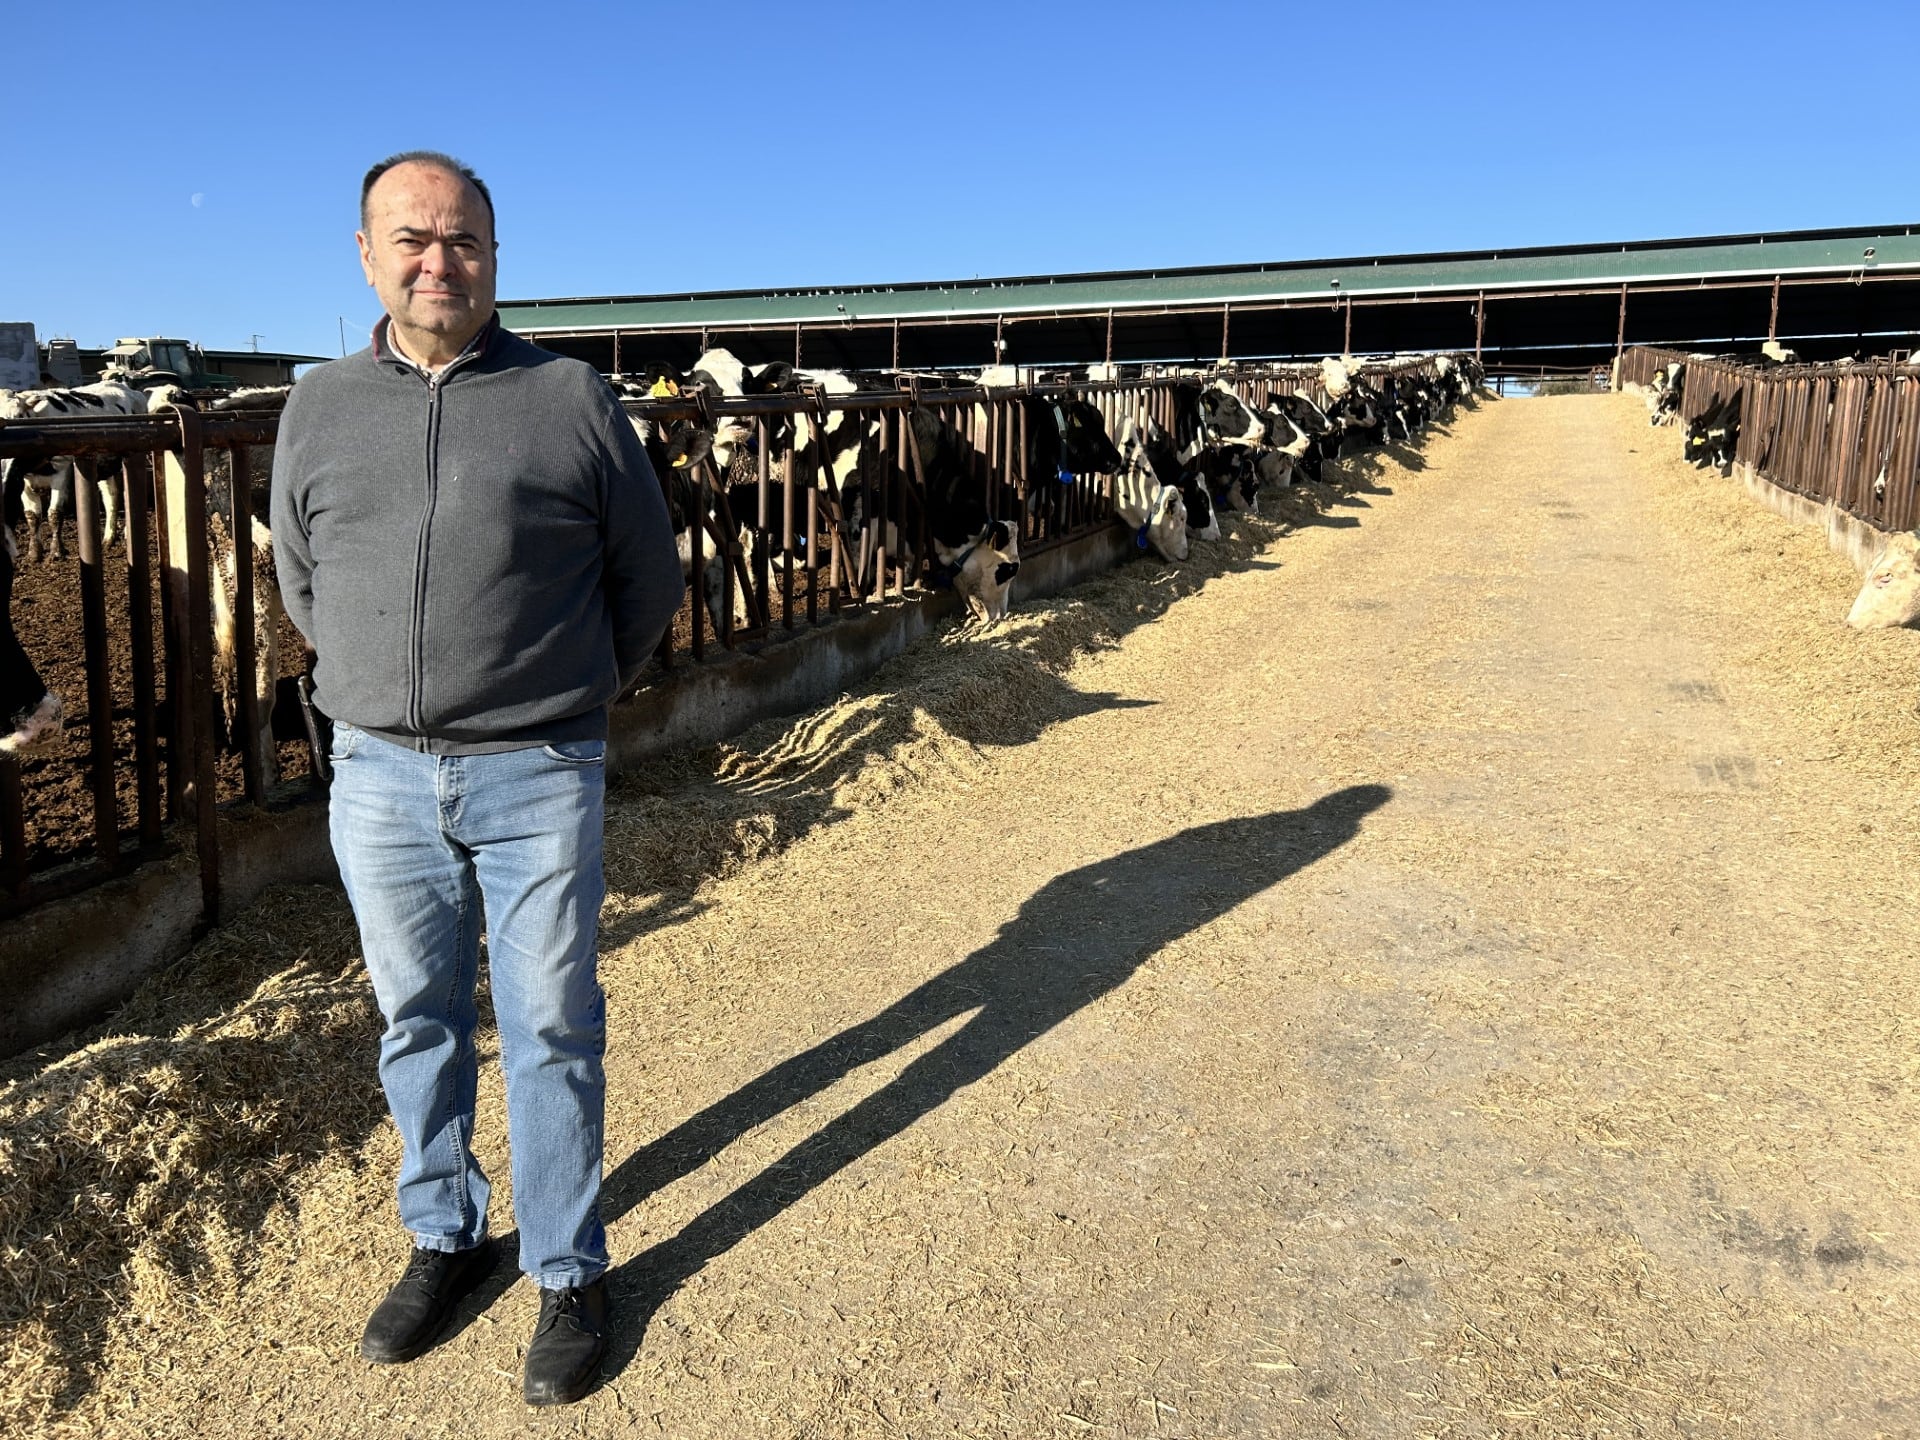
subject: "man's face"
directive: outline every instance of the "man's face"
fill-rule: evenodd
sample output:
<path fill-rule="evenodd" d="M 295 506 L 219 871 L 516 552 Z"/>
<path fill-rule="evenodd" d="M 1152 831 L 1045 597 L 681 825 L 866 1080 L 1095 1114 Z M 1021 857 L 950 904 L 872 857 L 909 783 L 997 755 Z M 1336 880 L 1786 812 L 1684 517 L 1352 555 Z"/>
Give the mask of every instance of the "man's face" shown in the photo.
<path fill-rule="evenodd" d="M 367 230 L 356 233 L 364 274 L 404 336 L 433 337 L 457 350 L 486 324 L 495 309 L 496 246 L 485 202 L 471 185 L 457 175 L 430 165 L 410 161 L 384 173 L 368 195 Z"/>

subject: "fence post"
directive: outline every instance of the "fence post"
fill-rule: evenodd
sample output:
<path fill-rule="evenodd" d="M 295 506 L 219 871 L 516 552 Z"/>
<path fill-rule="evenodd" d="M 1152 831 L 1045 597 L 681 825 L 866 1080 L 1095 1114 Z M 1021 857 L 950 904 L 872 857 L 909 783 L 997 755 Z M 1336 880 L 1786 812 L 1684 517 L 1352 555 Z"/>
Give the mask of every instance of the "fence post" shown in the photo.
<path fill-rule="evenodd" d="M 181 435 L 178 459 L 172 449 L 164 451 L 167 585 L 174 631 L 168 643 L 180 658 L 175 673 L 179 681 L 178 693 L 169 694 L 174 730 L 168 757 L 170 777 L 179 777 L 173 789 L 183 812 L 190 808 L 195 815 L 204 922 L 218 924 L 220 892 L 214 761 L 209 719 L 213 692 L 206 498 L 201 416 L 191 409 L 175 412 Z"/>
<path fill-rule="evenodd" d="M 115 780 L 113 717 L 98 473 L 100 462 L 90 457 L 74 461 L 73 478 L 81 578 L 81 604 L 87 677 L 90 786 L 94 803 L 96 856 L 111 868 L 118 860 L 118 823 Z"/>

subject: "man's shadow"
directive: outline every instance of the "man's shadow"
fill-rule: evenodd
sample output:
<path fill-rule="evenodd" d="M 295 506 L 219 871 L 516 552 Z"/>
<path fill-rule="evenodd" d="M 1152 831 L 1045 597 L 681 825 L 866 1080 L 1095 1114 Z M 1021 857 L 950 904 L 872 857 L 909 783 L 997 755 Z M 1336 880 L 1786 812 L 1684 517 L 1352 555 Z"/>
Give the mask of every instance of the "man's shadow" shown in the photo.
<path fill-rule="evenodd" d="M 611 1272 L 615 1319 L 604 1373 L 617 1375 L 635 1356 L 650 1318 L 686 1279 L 841 1170 L 887 1141 L 1081 1008 L 1123 984 L 1150 955 L 1340 847 L 1356 834 L 1363 819 L 1391 798 L 1388 786 L 1360 785 L 1333 792 L 1303 809 L 1203 825 L 1061 875 L 1040 888 L 990 943 L 880 1012 L 776 1066 L 631 1155 L 606 1178 L 602 1214 L 613 1221 L 763 1123 L 962 1014 L 976 1012 L 957 1031 L 906 1066 L 895 1079 L 827 1124 L 666 1240 Z"/>

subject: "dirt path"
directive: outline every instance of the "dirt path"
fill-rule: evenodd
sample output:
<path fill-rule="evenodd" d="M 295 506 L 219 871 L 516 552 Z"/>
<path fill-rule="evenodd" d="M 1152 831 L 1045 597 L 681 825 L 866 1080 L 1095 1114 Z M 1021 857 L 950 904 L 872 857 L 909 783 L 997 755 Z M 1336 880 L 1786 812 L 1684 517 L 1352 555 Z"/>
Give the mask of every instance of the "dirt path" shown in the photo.
<path fill-rule="evenodd" d="M 606 974 L 613 1009 L 608 1204 L 622 1326 L 607 1384 L 563 1416 L 523 1411 L 516 1377 L 536 1298 L 502 1279 L 429 1357 L 396 1371 L 356 1360 L 357 1328 L 397 1259 L 368 1023 L 337 898 L 299 891 L 194 961 L 170 993 L 91 1046 L 17 1079 L 0 1115 L 139 1129 L 143 1092 L 191 1116 L 209 1182 L 126 1192 L 168 1239 L 98 1263 L 119 1310 L 83 1343 L 34 1328 L 5 1376 L 17 1401 L 29 1361 L 51 1376 L 36 1426 L 104 1433 L 786 1436 L 1894 1436 L 1920 1433 L 1916 1225 L 1915 665 L 1920 634 L 1856 638 L 1840 628 L 1851 572 L 1723 481 L 1688 471 L 1630 401 L 1493 401 L 1284 539 L 1251 525 L 1203 583 L 1141 564 L 981 641 L 935 644 L 829 711 L 637 778 L 616 798 Z M 219 1148 L 267 1135 L 276 1158 L 243 1197 Z M 255 1111 L 236 1122 L 150 1078 L 169 1067 Z M 498 1085 L 485 1090 L 481 1145 L 505 1188 Z M 237 1101 L 235 1051 L 270 1057 Z M 262 982 L 258 959 L 278 944 L 292 963 Z"/>

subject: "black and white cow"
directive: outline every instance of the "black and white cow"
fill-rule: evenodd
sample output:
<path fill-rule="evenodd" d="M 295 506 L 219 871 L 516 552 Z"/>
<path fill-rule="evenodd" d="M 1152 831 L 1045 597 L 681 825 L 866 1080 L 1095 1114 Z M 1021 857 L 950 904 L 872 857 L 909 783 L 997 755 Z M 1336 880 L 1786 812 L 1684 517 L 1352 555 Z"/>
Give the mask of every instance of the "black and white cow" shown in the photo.
<path fill-rule="evenodd" d="M 1151 548 L 1170 561 L 1184 561 L 1189 555 L 1188 516 L 1178 483 L 1166 483 L 1148 450 L 1150 441 L 1159 427 L 1142 414 L 1124 419 L 1118 451 L 1123 461 L 1115 481 L 1114 494 L 1116 519 L 1134 534 L 1136 547 L 1142 551 Z"/>
<path fill-rule="evenodd" d="M 1351 453 L 1357 449 L 1383 445 L 1387 438 L 1387 415 L 1384 396 L 1362 377 L 1353 376 L 1344 395 L 1334 403 L 1328 414 L 1342 425 L 1341 454 Z"/>
<path fill-rule="evenodd" d="M 1197 399 L 1201 432 L 1210 445 L 1234 445 L 1252 448 L 1267 445 L 1270 426 L 1267 417 L 1256 408 L 1246 403 L 1224 382 L 1215 381 L 1201 390 Z"/>
<path fill-rule="evenodd" d="M 1066 500 L 1077 477 L 1092 474 L 1116 474 L 1123 465 L 1122 456 L 1106 432 L 1104 419 L 1095 405 L 1078 397 L 1025 395 L 1021 399 L 1026 431 L 1025 472 L 1027 484 L 1027 508 L 1036 519 L 1056 528 L 1061 523 Z"/>
<path fill-rule="evenodd" d="M 699 590 L 717 634 L 725 631 L 727 571 L 734 558 L 724 538 L 731 532 L 743 555 L 755 538 L 750 528 L 739 524 L 731 511 L 736 494 L 745 487 L 729 485 L 723 477 L 707 488 L 704 507 L 698 466 L 711 458 L 712 432 L 698 425 L 679 421 L 664 435 L 649 417 L 628 417 L 644 448 L 663 490 L 684 582 L 693 583 L 696 524 L 700 531 L 701 572 Z M 738 619 L 743 587 L 736 585 L 735 612 Z"/>
<path fill-rule="evenodd" d="M 703 352 L 688 375 L 674 380 L 659 365 L 647 371 L 647 390 L 652 399 L 694 395 L 717 399 L 781 393 L 793 387 L 793 368 L 781 362 L 750 368 L 723 347 Z M 663 436 L 670 467 L 683 469 L 696 461 L 687 457 L 702 447 L 720 476 L 728 476 L 738 458 L 747 460 L 754 437 L 754 423 L 743 416 L 716 417 L 710 425 L 688 418 L 671 423 Z"/>
<path fill-rule="evenodd" d="M 72 457 L 59 456 L 40 462 L 8 461 L 3 484 L 10 490 L 18 486 L 27 539 L 27 560 L 37 563 L 43 555 L 38 524 L 43 516 L 48 524 L 51 554 L 56 560 L 65 558 L 61 526 L 62 514 L 72 503 L 74 470 Z M 0 396 L 0 419 L 27 420 L 74 416 L 135 415 L 147 412 L 147 396 L 139 389 L 118 381 L 104 381 L 81 387 L 29 390 Z M 112 545 L 121 507 L 121 473 L 118 461 L 102 462 L 99 473 L 103 523 L 103 544 Z"/>
<path fill-rule="evenodd" d="M 1725 473 L 1730 471 L 1739 437 L 1743 392 L 1736 390 L 1714 400 L 1701 413 L 1687 424 L 1685 432 L 1685 458 L 1699 468 L 1716 468 Z"/>
<path fill-rule="evenodd" d="M 929 531 L 936 558 L 951 572 L 953 586 L 976 619 L 990 623 L 1004 617 L 1009 607 L 1011 584 L 1019 572 L 1018 526 L 990 514 L 986 486 L 975 470 L 973 450 L 957 430 L 928 408 L 915 407 L 909 419 L 924 481 Z"/>
<path fill-rule="evenodd" d="M 1678 418 L 1684 394 L 1685 363 L 1673 360 L 1656 371 L 1645 396 L 1650 426 L 1670 425 Z"/>
<path fill-rule="evenodd" d="M 1218 541 L 1221 535 L 1211 493 L 1202 470 L 1197 466 L 1183 465 L 1173 439 L 1152 418 L 1145 420 L 1141 449 L 1160 484 L 1174 487 L 1181 492 L 1188 537 L 1193 540 Z"/>
<path fill-rule="evenodd" d="M 1323 461 L 1329 457 L 1329 446 L 1337 448 L 1339 431 L 1325 411 L 1302 391 L 1288 395 L 1278 391 L 1269 391 L 1267 408 L 1285 416 L 1305 441 L 1294 461 L 1294 471 L 1309 480 L 1320 481 Z"/>

